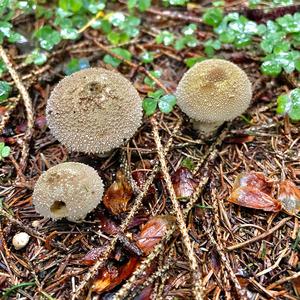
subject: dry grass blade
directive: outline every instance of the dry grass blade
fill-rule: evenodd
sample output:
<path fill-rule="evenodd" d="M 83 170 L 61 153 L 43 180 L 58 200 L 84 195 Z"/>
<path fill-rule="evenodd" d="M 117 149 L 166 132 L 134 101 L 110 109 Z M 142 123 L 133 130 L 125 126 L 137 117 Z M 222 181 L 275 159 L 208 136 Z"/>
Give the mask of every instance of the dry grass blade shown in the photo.
<path fill-rule="evenodd" d="M 170 174 L 169 174 L 164 152 L 160 139 L 158 131 L 158 127 L 157 122 L 153 117 L 151 120 L 153 128 L 153 134 L 154 138 L 157 148 L 159 159 L 164 179 L 165 180 L 172 204 L 174 208 L 177 221 L 182 237 L 184 245 L 186 249 L 186 254 L 189 260 L 191 270 L 193 273 L 194 284 L 193 291 L 195 299 L 203 299 L 203 290 L 204 290 L 200 273 L 193 247 L 188 235 L 188 231 L 185 223 L 183 215 L 178 202 L 176 198 L 175 192 L 172 184 Z"/>
<path fill-rule="evenodd" d="M 16 85 L 23 99 L 27 115 L 27 127 L 24 138 L 23 143 L 22 154 L 20 162 L 20 166 L 21 170 L 25 170 L 27 164 L 27 160 L 29 152 L 29 143 L 31 139 L 33 133 L 34 117 L 33 112 L 32 101 L 30 97 L 28 92 L 22 82 L 18 74 L 15 70 L 5 51 L 1 45 L 0 46 L 0 55 L 2 59 L 6 65 L 8 70 Z"/>

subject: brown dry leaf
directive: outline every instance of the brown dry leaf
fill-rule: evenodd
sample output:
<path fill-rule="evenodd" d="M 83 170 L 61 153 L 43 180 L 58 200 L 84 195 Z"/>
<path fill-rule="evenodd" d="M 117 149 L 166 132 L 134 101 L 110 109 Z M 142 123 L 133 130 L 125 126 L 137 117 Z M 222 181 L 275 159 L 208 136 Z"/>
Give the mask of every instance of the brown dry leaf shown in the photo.
<path fill-rule="evenodd" d="M 281 202 L 275 199 L 269 195 L 255 188 L 247 186 L 243 186 L 245 187 L 240 187 L 234 190 L 233 191 L 227 200 L 238 205 L 250 208 L 259 209 L 266 211 L 270 211 L 275 212 L 280 211 L 282 207 Z"/>
<path fill-rule="evenodd" d="M 291 280 L 294 287 L 297 292 L 297 296 L 300 296 L 300 277 L 296 277 L 298 278 L 295 278 Z"/>
<path fill-rule="evenodd" d="M 97 247 L 92 249 L 83 257 L 82 262 L 83 264 L 91 266 L 92 265 L 96 263 L 96 262 L 102 255 L 105 252 L 106 248 L 106 247 Z"/>
<path fill-rule="evenodd" d="M 99 218 L 101 231 L 102 231 L 106 234 L 111 235 L 116 235 L 120 230 L 117 224 L 111 219 L 106 216 L 103 212 L 99 212 L 98 217 Z"/>
<path fill-rule="evenodd" d="M 117 215 L 121 213 L 126 211 L 128 203 L 132 196 L 133 191 L 129 183 L 126 179 L 124 174 L 122 171 L 118 171 L 116 175 L 116 181 L 113 183 L 111 185 L 107 190 L 103 198 L 103 202 L 107 209 L 108 209 L 115 215 Z"/>
<path fill-rule="evenodd" d="M 172 182 L 175 192 L 177 198 L 186 198 L 191 196 L 195 190 L 197 186 L 197 181 L 194 180 L 192 174 L 188 169 L 184 167 L 180 167 L 172 176 Z"/>
<path fill-rule="evenodd" d="M 118 268 L 116 267 L 106 267 L 101 269 L 92 284 L 92 291 L 93 291 L 100 294 L 101 293 L 105 291 L 108 291 L 112 289 L 118 285 L 123 281 L 130 277 L 138 265 L 138 259 L 134 257 L 131 257 L 127 263 Z"/>
<path fill-rule="evenodd" d="M 174 216 L 155 216 L 146 223 L 143 227 L 137 238 L 137 245 L 146 255 L 150 253 L 158 243 L 159 243 L 166 232 L 175 221 L 176 220 Z"/>
<path fill-rule="evenodd" d="M 300 189 L 290 180 L 283 180 L 279 185 L 279 187 L 278 200 L 281 201 L 283 207 L 285 211 L 289 214 L 293 215 L 297 214 L 300 210 Z"/>
<path fill-rule="evenodd" d="M 259 172 L 252 171 L 248 173 L 242 173 L 237 176 L 235 181 L 234 184 L 233 189 L 236 189 L 240 187 L 248 187 L 255 188 L 271 196 L 273 184 L 273 182 L 269 180 L 268 179 L 263 173 Z"/>
<path fill-rule="evenodd" d="M 255 136 L 247 135 L 245 134 L 241 134 L 239 135 L 228 137 L 223 141 L 230 144 L 241 144 L 251 142 L 255 139 Z"/>

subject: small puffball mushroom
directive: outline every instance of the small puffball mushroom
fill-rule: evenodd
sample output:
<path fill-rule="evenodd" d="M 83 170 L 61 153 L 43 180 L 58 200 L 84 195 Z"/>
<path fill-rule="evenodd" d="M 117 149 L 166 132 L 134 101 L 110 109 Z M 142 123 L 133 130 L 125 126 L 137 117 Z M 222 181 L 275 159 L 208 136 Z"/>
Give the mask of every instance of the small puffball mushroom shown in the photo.
<path fill-rule="evenodd" d="M 205 132 L 209 132 L 226 121 L 231 120 L 243 113 L 247 109 L 251 102 L 252 94 L 251 83 L 246 74 L 240 67 L 228 61 L 219 59 L 209 59 L 196 64 L 188 71 L 184 75 L 178 85 L 176 93 L 177 103 L 181 110 L 194 120 L 194 124 L 195 128 Z"/>
<path fill-rule="evenodd" d="M 46 112 L 48 125 L 51 131 L 56 138 L 70 150 L 79 152 L 100 154 L 108 152 L 114 148 L 118 147 L 133 136 L 142 122 L 142 101 L 137 91 L 131 83 L 123 76 L 119 73 L 101 68 L 89 68 L 77 72 L 70 75 L 61 80 L 52 92 L 47 104 Z"/>
<path fill-rule="evenodd" d="M 37 212 L 43 216 L 57 219 L 66 218 L 71 221 L 79 221 L 84 219 L 88 213 L 92 211 L 101 201 L 104 189 L 102 180 L 95 169 L 82 163 L 72 162 L 65 162 L 52 167 L 40 176 L 35 186 L 33 196 L 33 203 Z"/>
<path fill-rule="evenodd" d="M 15 234 L 13 238 L 12 243 L 15 249 L 18 250 L 19 250 L 23 248 L 28 244 L 30 237 L 26 232 L 18 232 L 20 233 Z"/>

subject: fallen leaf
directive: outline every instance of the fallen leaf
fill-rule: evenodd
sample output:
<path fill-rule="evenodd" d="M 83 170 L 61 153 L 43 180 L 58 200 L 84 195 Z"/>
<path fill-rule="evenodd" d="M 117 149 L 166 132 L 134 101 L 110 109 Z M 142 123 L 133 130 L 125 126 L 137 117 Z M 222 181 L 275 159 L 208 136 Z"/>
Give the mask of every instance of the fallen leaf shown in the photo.
<path fill-rule="evenodd" d="M 270 211 L 275 212 L 280 211 L 282 207 L 281 202 L 275 199 L 269 195 L 259 190 L 259 189 L 248 186 L 244 186 L 233 190 L 233 191 L 227 200 L 238 205 L 250 208 L 259 209 L 266 211 Z"/>
<path fill-rule="evenodd" d="M 271 196 L 273 184 L 273 182 L 269 180 L 268 179 L 263 173 L 251 171 L 252 172 L 246 173 L 242 173 L 237 176 L 235 181 L 234 184 L 233 189 L 236 189 L 240 187 L 248 187 L 255 188 Z"/>
<path fill-rule="evenodd" d="M 197 186 L 197 181 L 193 179 L 193 175 L 188 169 L 184 167 L 180 167 L 172 176 L 172 182 L 177 199 L 178 198 L 187 198 L 191 196 L 194 192 Z"/>
<path fill-rule="evenodd" d="M 282 204 L 283 207 L 286 212 L 292 215 L 293 215 L 297 214 L 300 210 L 300 189 L 290 180 L 284 180 L 279 184 L 279 188 L 278 199 Z"/>
<path fill-rule="evenodd" d="M 232 144 L 241 144 L 251 142 L 255 139 L 255 136 L 240 134 L 242 135 L 238 135 L 225 138 L 224 142 Z"/>
<path fill-rule="evenodd" d="M 102 268 L 98 273 L 92 284 L 92 291 L 93 291 L 100 294 L 101 293 L 111 290 L 118 285 L 131 276 L 134 271 L 138 265 L 138 259 L 134 257 L 131 257 L 127 263 L 118 268 L 115 266 Z"/>
<path fill-rule="evenodd" d="M 140 293 L 138 296 L 134 297 L 134 300 L 150 300 L 152 299 L 151 296 L 153 290 L 153 286 L 152 285 L 148 285 L 150 286 L 145 287 Z"/>
<path fill-rule="evenodd" d="M 112 219 L 107 217 L 103 212 L 99 212 L 98 215 L 98 217 L 100 222 L 100 226 L 101 232 L 102 230 L 105 234 L 112 235 L 116 235 L 120 231 L 119 227 Z"/>
<path fill-rule="evenodd" d="M 128 203 L 132 196 L 133 191 L 129 183 L 126 179 L 124 174 L 122 171 L 118 171 L 116 175 L 116 181 L 113 183 L 111 185 L 107 190 L 103 198 L 103 202 L 107 209 L 108 209 L 115 215 L 117 215 L 121 213 L 126 211 Z"/>
<path fill-rule="evenodd" d="M 165 234 L 166 232 L 175 221 L 176 220 L 174 216 L 155 216 L 146 223 L 137 237 L 137 241 L 136 243 L 137 245 L 146 255 L 150 253 L 154 248 L 161 240 Z"/>
<path fill-rule="evenodd" d="M 106 249 L 105 245 L 104 247 L 99 247 L 91 249 L 83 258 L 82 261 L 83 264 L 91 266 L 92 265 L 96 263 L 96 262 L 102 255 L 105 251 Z"/>
<path fill-rule="evenodd" d="M 298 277 L 291 280 L 291 281 L 294 287 L 297 292 L 297 296 L 300 296 L 300 277 Z"/>

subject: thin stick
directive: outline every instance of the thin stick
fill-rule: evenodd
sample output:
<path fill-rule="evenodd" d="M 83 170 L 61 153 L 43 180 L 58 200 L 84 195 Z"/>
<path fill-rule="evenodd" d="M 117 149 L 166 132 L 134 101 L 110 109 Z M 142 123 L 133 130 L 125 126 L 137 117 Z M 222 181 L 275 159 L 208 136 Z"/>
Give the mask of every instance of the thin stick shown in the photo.
<path fill-rule="evenodd" d="M 112 300 L 120 300 L 125 299 L 132 286 L 136 281 L 141 274 L 149 267 L 154 258 L 162 251 L 164 243 L 166 243 L 172 235 L 175 229 L 171 228 L 166 233 L 164 237 L 160 243 L 159 244 L 155 246 L 154 250 L 148 255 L 146 259 L 144 259 L 140 266 L 134 271 L 132 275 L 122 287 L 115 295 Z"/>
<path fill-rule="evenodd" d="M 121 234 L 124 233 L 136 212 L 138 211 L 142 204 L 142 200 L 146 195 L 150 186 L 152 183 L 159 169 L 157 163 L 153 168 L 150 175 L 144 185 L 140 192 L 137 196 L 133 206 L 131 210 L 124 221 L 120 227 L 120 233 L 113 238 L 110 242 L 110 244 L 104 252 L 102 256 L 89 271 L 75 292 L 72 296 L 72 300 L 77 299 L 82 291 L 88 283 L 90 279 L 94 277 L 99 268 L 103 267 L 110 254 L 113 250 Z M 173 138 L 177 133 L 179 129 L 181 124 L 181 120 L 179 120 L 173 130 L 172 135 L 169 139 L 163 153 L 167 153 L 169 149 L 172 144 Z"/>
<path fill-rule="evenodd" d="M 248 240 L 232 246 L 227 247 L 226 249 L 229 251 L 231 251 L 237 249 L 242 248 L 252 243 L 260 240 L 263 239 L 269 235 L 276 231 L 281 227 L 288 221 L 292 218 L 290 217 L 288 217 L 283 219 L 279 222 L 272 228 L 268 231 L 261 234 Z"/>
<path fill-rule="evenodd" d="M 25 108 L 26 109 L 27 119 L 27 128 L 24 137 L 21 157 L 20 162 L 20 166 L 22 171 L 26 171 L 25 170 L 27 164 L 27 160 L 29 152 L 29 145 L 32 135 L 33 131 L 34 119 L 33 112 L 32 101 L 29 95 L 18 74 L 15 70 L 5 51 L 1 45 L 0 46 L 0 55 L 2 59 L 6 65 L 8 70 L 18 89 L 23 99 Z"/>
<path fill-rule="evenodd" d="M 170 174 L 169 174 L 164 152 L 159 135 L 157 121 L 152 117 L 151 121 L 153 128 L 153 133 L 155 142 L 157 147 L 158 155 L 164 179 L 165 180 L 172 204 L 174 208 L 178 225 L 182 236 L 183 243 L 187 251 L 187 255 L 189 260 L 191 270 L 193 273 L 194 282 L 193 291 L 195 299 L 203 299 L 203 285 L 201 277 L 193 247 L 188 235 L 188 231 L 184 221 L 184 218 L 178 202 L 176 196 L 171 180 Z"/>
<path fill-rule="evenodd" d="M 143 66 L 139 65 L 136 64 L 132 62 L 113 52 L 110 49 L 103 45 L 95 39 L 93 39 L 93 41 L 99 48 L 113 57 L 114 57 L 122 61 L 122 62 L 135 69 L 138 69 L 153 80 L 156 84 L 168 94 L 169 92 L 169 90 L 156 78 L 146 69 Z"/>

